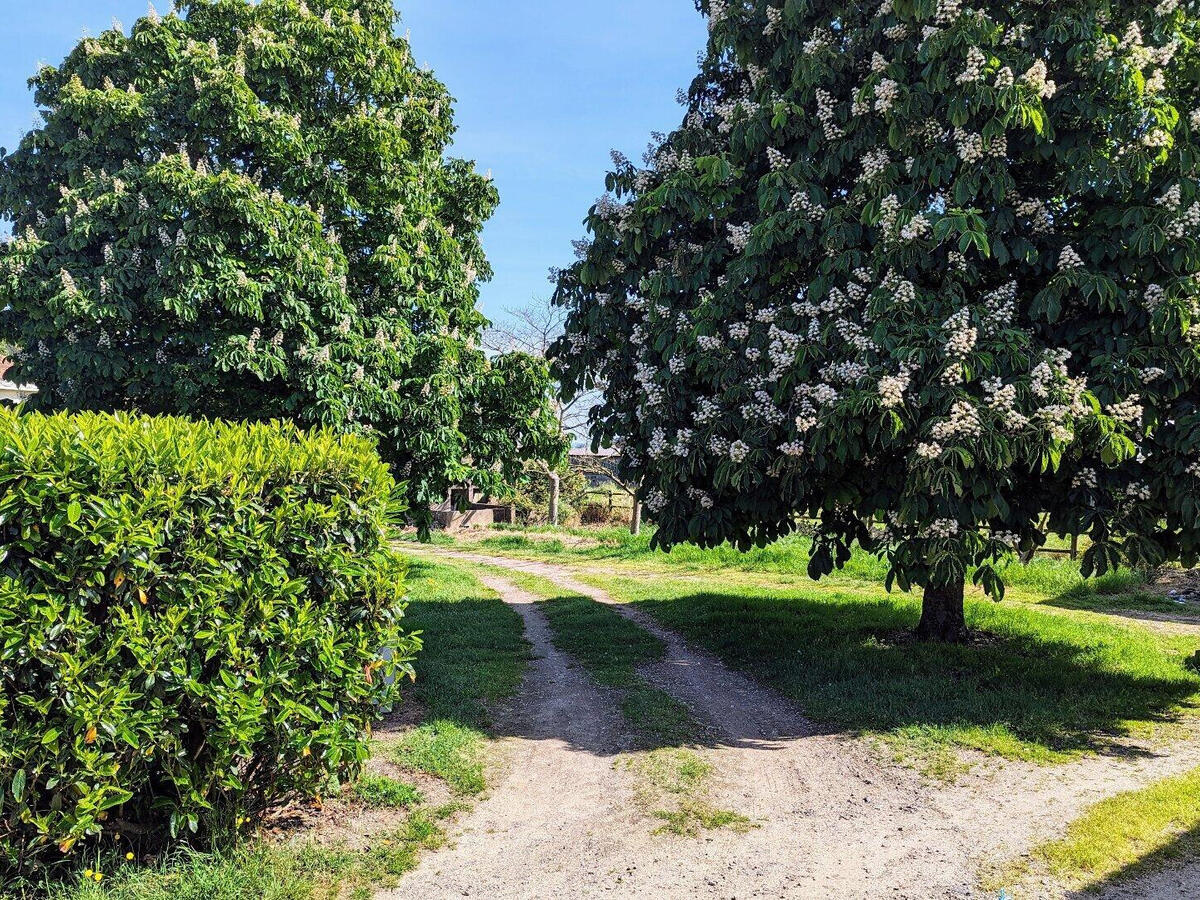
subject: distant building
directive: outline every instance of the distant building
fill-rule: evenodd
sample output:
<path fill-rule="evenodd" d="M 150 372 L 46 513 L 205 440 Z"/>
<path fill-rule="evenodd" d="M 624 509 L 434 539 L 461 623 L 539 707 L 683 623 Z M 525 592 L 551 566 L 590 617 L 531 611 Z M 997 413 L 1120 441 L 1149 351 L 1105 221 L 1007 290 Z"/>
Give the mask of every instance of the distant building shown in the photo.
<path fill-rule="evenodd" d="M 0 357 L 0 402 L 14 405 L 22 403 L 38 391 L 36 386 L 17 384 L 8 380 L 6 375 L 12 366 L 12 361 Z"/>

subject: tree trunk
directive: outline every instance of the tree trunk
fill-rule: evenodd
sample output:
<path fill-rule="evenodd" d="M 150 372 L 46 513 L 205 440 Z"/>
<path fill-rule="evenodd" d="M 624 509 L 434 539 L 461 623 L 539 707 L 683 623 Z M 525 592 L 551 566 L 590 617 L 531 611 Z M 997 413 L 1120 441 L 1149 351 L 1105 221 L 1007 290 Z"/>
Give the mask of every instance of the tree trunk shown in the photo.
<path fill-rule="evenodd" d="M 635 498 L 633 506 L 631 521 L 630 531 L 633 536 L 640 536 L 642 515 L 642 505 L 640 499 Z"/>
<path fill-rule="evenodd" d="M 969 635 L 965 623 L 964 599 L 965 589 L 964 580 L 960 579 L 953 585 L 930 585 L 925 588 L 922 615 L 917 631 L 917 637 L 923 641 L 950 643 L 964 643 Z"/>
<path fill-rule="evenodd" d="M 559 523 L 560 476 L 556 473 L 550 473 L 549 478 L 550 484 L 549 507 L 549 517 L 551 525 L 557 527 Z"/>

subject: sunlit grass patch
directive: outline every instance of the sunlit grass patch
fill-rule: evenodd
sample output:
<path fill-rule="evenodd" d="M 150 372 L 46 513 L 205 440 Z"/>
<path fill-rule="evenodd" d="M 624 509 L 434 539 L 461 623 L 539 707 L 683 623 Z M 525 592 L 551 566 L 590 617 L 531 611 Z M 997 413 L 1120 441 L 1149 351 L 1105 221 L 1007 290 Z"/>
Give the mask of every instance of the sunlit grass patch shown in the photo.
<path fill-rule="evenodd" d="M 1140 790 L 1126 792 L 1099 802 L 1070 824 L 1062 837 L 1036 847 L 1027 858 L 1004 874 L 1003 880 L 1012 883 L 1049 876 L 1073 889 L 1096 890 L 1191 859 L 1200 853 L 1200 768 L 1189 773 L 1161 781 Z"/>
<path fill-rule="evenodd" d="M 735 811 L 716 807 L 709 800 L 709 783 L 713 768 L 698 751 L 682 748 L 661 748 L 624 757 L 621 763 L 639 779 L 639 799 L 655 818 L 664 822 L 657 832 L 694 837 L 705 831 L 728 827 L 743 831 L 753 826 L 751 820 Z"/>

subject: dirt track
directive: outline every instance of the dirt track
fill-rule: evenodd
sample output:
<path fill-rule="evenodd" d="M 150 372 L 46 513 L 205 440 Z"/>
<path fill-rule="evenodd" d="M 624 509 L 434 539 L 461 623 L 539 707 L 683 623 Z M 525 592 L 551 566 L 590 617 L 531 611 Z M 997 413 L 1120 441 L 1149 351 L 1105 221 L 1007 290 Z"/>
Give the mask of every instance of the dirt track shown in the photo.
<path fill-rule="evenodd" d="M 741 675 L 629 607 L 578 581 L 568 569 L 543 563 L 439 550 L 437 555 L 539 575 L 570 591 L 607 603 L 659 637 L 668 646 L 665 660 L 642 671 L 646 680 L 686 704 L 698 720 L 710 726 L 713 738 L 701 751 L 716 771 L 713 802 L 751 817 L 757 827 L 743 833 L 719 829 L 697 839 L 654 834 L 655 824 L 639 811 L 629 773 L 612 762 L 630 744 L 615 702 L 554 647 L 536 598 L 504 578 L 482 577 L 521 613 L 536 657 L 518 698 L 497 716 L 506 764 L 497 786 L 466 821 L 452 849 L 429 855 L 390 898 L 783 897 L 848 900 L 885 897 L 924 900 L 997 896 L 977 888 L 980 866 L 1013 858 L 1055 832 L 1095 800 L 1200 766 L 1200 748 L 1193 743 L 1135 757 L 1093 757 L 1056 768 L 1017 764 L 981 767 L 951 787 L 929 782 L 908 769 L 887 765 L 866 741 L 816 732 L 790 701 Z M 1102 896 L 1161 900 L 1200 896 L 1200 867 L 1148 880 L 1134 889 Z M 1063 897 L 1047 885 L 1020 896 Z"/>

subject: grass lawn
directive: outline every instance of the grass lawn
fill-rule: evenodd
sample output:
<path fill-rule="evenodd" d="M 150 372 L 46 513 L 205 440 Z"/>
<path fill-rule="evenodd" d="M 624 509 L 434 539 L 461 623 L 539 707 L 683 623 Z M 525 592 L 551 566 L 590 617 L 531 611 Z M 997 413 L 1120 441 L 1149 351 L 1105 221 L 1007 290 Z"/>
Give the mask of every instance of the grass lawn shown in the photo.
<path fill-rule="evenodd" d="M 771 586 L 736 581 L 716 586 L 706 577 L 592 575 L 589 581 L 645 611 L 727 661 L 793 697 L 815 719 L 846 730 L 887 738 L 909 753 L 959 746 L 1012 758 L 1053 763 L 1087 749 L 1099 749 L 1120 735 L 1145 734 L 1200 704 L 1200 676 L 1185 663 L 1200 645 L 1200 638 L 1157 634 L 1135 624 L 1114 623 L 1089 614 L 1052 614 L 1025 603 L 969 602 L 968 619 L 981 638 L 975 645 L 963 647 L 924 646 L 907 638 L 919 617 L 919 601 L 904 594 L 888 595 L 880 586 L 843 581 Z"/>
<path fill-rule="evenodd" d="M 396 778 L 370 773 L 348 788 L 340 802 L 367 808 L 394 810 L 394 827 L 373 836 L 365 848 L 320 845 L 299 832 L 286 841 L 258 840 L 217 853 L 182 852 L 145 864 L 129 861 L 117 852 L 90 861 L 90 868 L 45 891 L 51 900 L 367 900 L 379 889 L 393 884 L 417 863 L 420 851 L 438 846 L 445 840 L 440 821 L 461 808 L 459 802 L 430 807 L 415 786 Z M 421 722 L 395 741 L 376 741 L 375 752 L 407 770 L 443 779 L 452 795 L 473 795 L 486 788 L 488 705 L 515 693 L 523 677 L 529 653 L 519 616 L 469 574 L 454 568 L 416 560 L 410 567 L 408 627 L 423 632 L 425 646 L 416 663 L 418 681 L 402 691 L 406 702 L 414 702 L 422 713 Z M 92 870 L 103 873 L 98 882 Z"/>
<path fill-rule="evenodd" d="M 1070 560 L 1046 557 L 1010 568 L 1008 598 L 997 605 L 976 592 L 967 605 L 970 624 L 980 637 L 975 645 L 961 648 L 924 646 L 907 639 L 919 616 L 918 597 L 884 591 L 885 564 L 858 550 L 843 571 L 817 584 L 806 577 L 809 540 L 800 535 L 743 555 L 728 547 L 707 550 L 684 545 L 667 554 L 650 550 L 649 535 L 634 537 L 619 529 L 567 530 L 557 532 L 504 530 L 462 542 L 471 549 L 570 564 L 588 581 L 629 602 L 726 660 L 794 698 L 813 718 L 832 727 L 881 738 L 933 774 L 953 775 L 961 749 L 1038 762 L 1057 762 L 1086 751 L 1110 747 L 1126 736 L 1170 735 L 1172 723 L 1200 708 L 1200 675 L 1187 662 L 1200 648 L 1200 636 L 1157 632 L 1129 619 L 1105 614 L 1117 610 L 1179 612 L 1179 607 L 1148 592 L 1143 578 L 1127 570 L 1085 582 Z"/>

